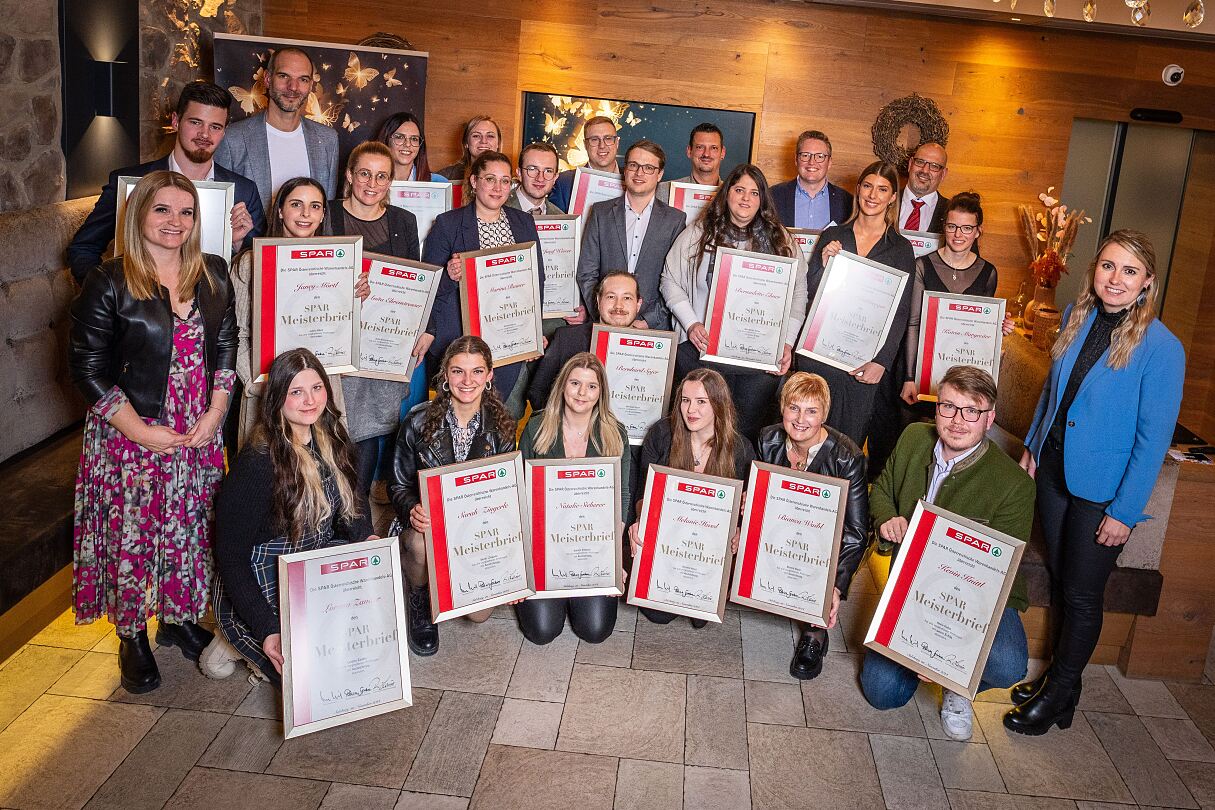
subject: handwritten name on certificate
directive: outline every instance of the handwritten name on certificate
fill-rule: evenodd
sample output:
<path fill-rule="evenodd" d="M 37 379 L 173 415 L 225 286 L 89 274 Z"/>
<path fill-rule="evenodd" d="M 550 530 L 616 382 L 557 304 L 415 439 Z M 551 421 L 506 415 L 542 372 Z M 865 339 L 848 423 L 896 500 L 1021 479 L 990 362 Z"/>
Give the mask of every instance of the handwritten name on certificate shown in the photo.
<path fill-rule="evenodd" d="M 592 328 L 591 350 L 605 366 L 613 411 L 627 429 L 630 445 L 640 445 L 650 427 L 665 414 L 672 384 L 676 348 L 675 333 L 668 331 L 648 330 L 596 325 Z"/>
<path fill-rule="evenodd" d="M 669 184 L 668 204 L 684 212 L 686 224 L 690 226 L 711 203 L 718 190 L 717 186 L 674 181 Z"/>
<path fill-rule="evenodd" d="M 541 301 L 537 265 L 537 247 L 534 241 L 501 248 L 462 254 L 465 268 L 460 285 L 464 332 L 482 338 L 490 346 L 496 367 L 539 357 L 543 352 Z"/>
<path fill-rule="evenodd" d="M 532 521 L 532 553 L 536 598 L 623 594 L 620 528 L 621 518 L 620 458 L 594 458 L 543 460 L 531 459 L 526 462 Z"/>
<path fill-rule="evenodd" d="M 585 216 L 591 207 L 596 203 L 617 198 L 623 194 L 623 181 L 620 175 L 579 166 L 575 171 L 568 213 L 574 215 Z"/>
<path fill-rule="evenodd" d="M 407 210 L 415 216 L 417 223 L 419 243 L 423 243 L 438 215 L 453 209 L 453 185 L 445 182 L 395 181 L 391 183 L 388 199 L 390 204 Z"/>
<path fill-rule="evenodd" d="M 922 300 L 915 380 L 917 395 L 920 400 L 936 401 L 939 381 L 953 365 L 968 365 L 984 369 L 998 382 L 1005 310 L 1005 299 L 925 291 Z"/>
<path fill-rule="evenodd" d="M 748 484 L 739 549 L 739 563 L 735 568 L 731 591 L 731 601 L 825 627 L 831 605 L 849 486 L 846 480 L 820 476 L 760 462 L 753 462 Z"/>
<path fill-rule="evenodd" d="M 364 254 L 362 264 L 369 277 L 370 295 L 361 305 L 361 322 L 359 371 L 352 376 L 408 381 L 418 360 L 412 353 L 418 337 L 428 320 L 444 268 L 375 254 Z"/>
<path fill-rule="evenodd" d="M 865 638 L 864 644 L 955 692 L 974 698 L 1025 545 L 1022 541 L 921 501 L 911 520 L 901 548 Z"/>
<path fill-rule="evenodd" d="M 718 247 L 705 324 L 708 335 L 708 349 L 700 356 L 705 360 L 767 371 L 777 371 L 784 348 L 786 323 L 792 301 L 799 263 L 796 259 Z"/>
<path fill-rule="evenodd" d="M 543 296 L 545 318 L 563 317 L 574 315 L 581 301 L 576 279 L 576 272 L 581 240 L 581 219 L 573 215 L 536 216 L 535 220 L 545 271 L 545 281 Z"/>

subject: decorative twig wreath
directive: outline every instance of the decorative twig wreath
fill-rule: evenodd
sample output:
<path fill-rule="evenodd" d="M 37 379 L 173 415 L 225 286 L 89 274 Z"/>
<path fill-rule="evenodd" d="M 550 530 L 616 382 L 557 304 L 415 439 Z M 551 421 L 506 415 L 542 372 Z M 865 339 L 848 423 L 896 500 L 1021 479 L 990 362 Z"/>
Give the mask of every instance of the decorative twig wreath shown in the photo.
<path fill-rule="evenodd" d="M 893 100 L 881 109 L 871 129 L 875 155 L 904 172 L 910 157 L 919 144 L 906 148 L 898 144 L 898 138 L 903 128 L 910 123 L 920 129 L 919 143 L 934 142 L 946 146 L 949 134 L 949 127 L 936 103 L 932 99 L 913 94 L 909 96 Z"/>
<path fill-rule="evenodd" d="M 408 40 L 395 34 L 380 32 L 367 37 L 357 43 L 359 46 L 381 48 L 388 48 L 402 50 L 414 50 L 414 48 Z"/>

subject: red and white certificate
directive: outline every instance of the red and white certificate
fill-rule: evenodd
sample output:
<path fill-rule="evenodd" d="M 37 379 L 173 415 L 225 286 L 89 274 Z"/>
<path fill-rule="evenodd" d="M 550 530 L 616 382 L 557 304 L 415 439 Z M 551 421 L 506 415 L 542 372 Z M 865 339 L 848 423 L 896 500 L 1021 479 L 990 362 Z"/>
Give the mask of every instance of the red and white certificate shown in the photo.
<path fill-rule="evenodd" d="M 360 321 L 360 302 L 354 293 L 355 282 L 362 267 L 362 237 L 319 237 L 307 239 L 254 239 L 253 255 L 252 363 L 259 382 L 263 380 L 274 358 L 283 351 L 303 347 L 313 352 L 330 375 L 358 371 Z"/>
<path fill-rule="evenodd" d="M 785 336 L 799 265 L 799 259 L 717 247 L 705 321 L 709 348 L 700 355 L 702 360 L 773 372 L 778 371 L 785 344 Z"/>
<path fill-rule="evenodd" d="M 278 597 L 282 628 L 284 736 L 290 738 L 411 706 L 412 702 L 398 538 L 392 537 L 282 555 L 278 559 Z"/>
<path fill-rule="evenodd" d="M 752 463 L 739 545 L 739 564 L 735 566 L 730 597 L 731 601 L 819 626 L 826 626 L 832 604 L 837 566 L 850 482 L 756 461 Z"/>
<path fill-rule="evenodd" d="M 526 464 L 532 523 L 532 558 L 536 599 L 623 594 L 620 458 L 593 457 L 577 459 L 528 459 Z"/>
<path fill-rule="evenodd" d="M 872 360 L 885 342 L 894 319 L 900 299 L 908 281 L 907 273 L 841 250 L 827 261 L 796 350 L 800 354 L 846 371 L 851 371 Z"/>
<path fill-rule="evenodd" d="M 544 318 L 573 316 L 581 302 L 576 277 L 577 262 L 580 250 L 582 219 L 575 215 L 548 215 L 535 217 L 545 272 L 545 283 L 543 291 Z"/>
<path fill-rule="evenodd" d="M 956 693 L 974 699 L 1024 548 L 1023 541 L 921 501 L 915 510 L 864 641 L 867 646 Z"/>
<path fill-rule="evenodd" d="M 911 244 L 915 257 L 918 258 L 938 250 L 942 241 L 942 234 L 923 231 L 899 231 Z"/>
<path fill-rule="evenodd" d="M 574 174 L 569 207 L 567 213 L 584 217 L 595 203 L 620 197 L 623 193 L 623 180 L 619 174 L 600 171 L 584 167 L 577 167 Z"/>
<path fill-rule="evenodd" d="M 1005 312 L 1005 299 L 926 291 L 922 297 L 915 380 L 917 395 L 920 400 L 936 401 L 940 379 L 954 365 L 966 365 L 982 368 L 998 381 L 1003 333 L 1002 328 Z"/>
<path fill-rule="evenodd" d="M 438 622 L 534 595 L 529 526 L 525 518 L 523 462 L 520 453 L 514 452 L 418 472 L 421 494 L 431 525 L 425 536 L 433 620 Z"/>
<path fill-rule="evenodd" d="M 419 244 L 423 243 L 438 215 L 453 209 L 453 185 L 446 182 L 396 181 L 391 183 L 388 199 L 390 204 L 404 209 L 416 216 Z"/>
<path fill-rule="evenodd" d="M 543 354 L 541 299 L 537 263 L 537 246 L 534 241 L 494 249 L 463 253 L 464 272 L 460 282 L 461 305 L 464 334 L 482 338 L 490 347 L 495 367 L 536 358 Z"/>
<path fill-rule="evenodd" d="M 729 540 L 736 530 L 743 481 L 693 473 L 669 467 L 651 465 L 648 472 L 642 507 L 638 517 L 642 548 L 634 559 L 627 601 L 632 604 L 715 622 L 723 621 L 732 555 Z"/>
<path fill-rule="evenodd" d="M 359 370 L 351 375 L 405 382 L 409 381 L 418 360 L 412 353 L 418 337 L 428 322 L 443 268 L 384 255 L 368 253 L 362 257 L 363 270 L 369 274 L 370 295 L 360 306 Z"/>
<path fill-rule="evenodd" d="M 718 191 L 718 186 L 674 181 L 669 183 L 668 204 L 684 212 L 687 225 L 691 225 L 709 205 Z"/>
<path fill-rule="evenodd" d="M 804 259 L 808 265 L 810 261 L 812 253 L 822 232 L 821 230 L 791 228 L 787 230 L 794 239 L 801 252 Z"/>
<path fill-rule="evenodd" d="M 595 324 L 592 329 L 591 350 L 605 366 L 612 410 L 627 429 L 630 445 L 640 445 L 650 427 L 665 415 L 672 385 L 677 347 L 674 331 L 644 330 Z"/>

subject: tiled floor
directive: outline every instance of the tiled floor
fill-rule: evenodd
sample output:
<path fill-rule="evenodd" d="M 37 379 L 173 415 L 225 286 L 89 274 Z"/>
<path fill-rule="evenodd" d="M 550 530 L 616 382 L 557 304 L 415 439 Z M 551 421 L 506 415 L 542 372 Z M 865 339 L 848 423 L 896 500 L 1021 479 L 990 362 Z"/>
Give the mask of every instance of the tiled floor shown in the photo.
<path fill-rule="evenodd" d="M 876 600 L 872 578 L 863 570 L 844 611 L 821 678 L 800 684 L 786 674 L 794 634 L 788 621 L 755 611 L 729 609 L 725 623 L 695 630 L 684 620 L 654 626 L 624 605 L 615 634 L 601 646 L 581 643 L 568 631 L 547 648 L 525 643 L 508 608 L 480 626 L 459 619 L 442 625 L 439 655 L 412 661 L 412 708 L 284 743 L 275 691 L 238 677 L 209 682 L 173 649 L 157 651 L 164 686 L 146 696 L 131 696 L 118 688 L 115 636 L 108 624 L 76 628 L 66 613 L 0 667 L 0 808 L 335 808 L 418 810 L 586 808 L 611 810 L 831 808 L 951 808 L 955 810 L 1148 807 L 1215 808 L 1215 686 L 1126 680 L 1114 668 L 1089 667 L 1082 706 L 1071 729 L 1035 739 L 1010 735 L 1000 725 L 1007 693 L 987 692 L 976 705 L 976 734 L 968 744 L 944 739 L 937 714 L 940 693 L 925 685 L 907 708 L 883 713 L 867 707 L 856 683 L 861 636 Z"/>

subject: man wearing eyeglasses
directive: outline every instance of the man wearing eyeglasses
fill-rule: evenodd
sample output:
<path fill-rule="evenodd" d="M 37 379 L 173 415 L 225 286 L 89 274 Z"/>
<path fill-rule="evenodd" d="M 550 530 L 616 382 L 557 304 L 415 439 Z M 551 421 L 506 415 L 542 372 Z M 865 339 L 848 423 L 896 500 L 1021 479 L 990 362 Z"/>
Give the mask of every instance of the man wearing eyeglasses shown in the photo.
<path fill-rule="evenodd" d="M 948 197 L 939 193 L 939 186 L 947 174 L 947 155 L 943 146 L 934 142 L 927 142 L 919 146 L 908 161 L 908 178 L 901 200 L 899 226 L 900 230 L 939 233 L 943 233 Z"/>
<path fill-rule="evenodd" d="M 583 129 L 583 144 L 587 159 L 586 168 L 618 175 L 620 170 L 617 164 L 619 141 L 616 125 L 609 116 L 595 116 L 587 121 Z M 551 194 L 551 201 L 564 212 L 568 211 L 573 189 L 574 169 L 569 169 L 560 174 Z"/>
<path fill-rule="evenodd" d="M 596 317 L 593 304 L 596 284 L 608 271 L 625 269 L 635 277 L 644 306 L 633 326 L 645 329 L 669 329 L 670 315 L 659 294 L 659 285 L 666 256 L 674 240 L 684 228 L 686 220 L 683 212 L 657 199 L 656 190 L 661 179 L 666 160 L 664 150 L 656 143 L 643 139 L 633 144 L 627 152 L 623 175 L 624 193 L 621 197 L 593 204 L 585 224 L 577 271 L 577 282 L 590 317 Z"/>
<path fill-rule="evenodd" d="M 557 206 L 549 199 L 558 175 L 558 157 L 555 148 L 547 142 L 535 142 L 525 146 L 518 158 L 516 175 L 518 183 L 514 193 L 507 199 L 506 206 L 526 211 L 534 216 L 564 214 L 563 210 Z"/>
<path fill-rule="evenodd" d="M 778 216 L 786 227 L 820 230 L 830 225 L 845 222 L 851 214 L 853 205 L 853 194 L 828 181 L 832 149 L 828 136 L 819 130 L 807 130 L 799 135 L 795 155 L 795 164 L 797 175 L 794 179 L 771 186 L 771 191 Z"/>
<path fill-rule="evenodd" d="M 900 544 L 908 530 L 908 523 L 919 499 L 1028 542 L 1033 519 L 1035 492 L 1034 480 L 985 435 L 995 419 L 996 384 L 987 371 L 971 366 L 953 366 L 939 384 L 934 424 L 916 423 L 907 427 L 872 489 L 870 499 L 871 518 L 880 539 Z M 1023 679 L 1028 665 L 1027 640 L 1019 614 L 1029 607 L 1025 582 L 1018 573 L 1011 590 L 978 689 L 1009 688 Z M 861 673 L 862 690 L 869 703 L 880 710 L 904 706 L 917 691 L 919 675 L 877 652 L 867 651 Z M 969 700 L 945 689 L 940 714 L 943 732 L 952 740 L 970 739 L 974 713 Z"/>

